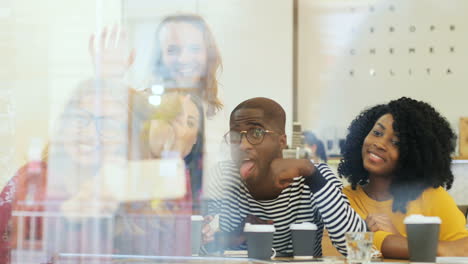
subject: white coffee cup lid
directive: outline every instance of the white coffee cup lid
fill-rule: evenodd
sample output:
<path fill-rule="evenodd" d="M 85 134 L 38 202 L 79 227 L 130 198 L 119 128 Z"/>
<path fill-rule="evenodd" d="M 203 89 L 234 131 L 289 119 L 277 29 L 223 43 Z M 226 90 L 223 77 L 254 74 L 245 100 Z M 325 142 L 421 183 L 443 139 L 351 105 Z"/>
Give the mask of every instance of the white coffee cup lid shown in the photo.
<path fill-rule="evenodd" d="M 296 223 L 291 225 L 290 228 L 292 230 L 317 230 L 317 226 L 313 223 L 308 222 L 304 222 L 302 223 Z"/>
<path fill-rule="evenodd" d="M 441 220 L 439 217 L 435 216 L 433 217 L 425 216 L 418 214 L 412 214 L 414 215 L 407 216 L 404 220 L 404 224 L 441 224 Z"/>
<path fill-rule="evenodd" d="M 199 215 L 192 215 L 191 218 L 192 221 L 203 221 L 204 217 L 203 219 L 203 216 Z"/>
<path fill-rule="evenodd" d="M 254 224 L 246 223 L 244 228 L 244 232 L 274 232 L 276 231 L 274 225 L 260 224 Z"/>

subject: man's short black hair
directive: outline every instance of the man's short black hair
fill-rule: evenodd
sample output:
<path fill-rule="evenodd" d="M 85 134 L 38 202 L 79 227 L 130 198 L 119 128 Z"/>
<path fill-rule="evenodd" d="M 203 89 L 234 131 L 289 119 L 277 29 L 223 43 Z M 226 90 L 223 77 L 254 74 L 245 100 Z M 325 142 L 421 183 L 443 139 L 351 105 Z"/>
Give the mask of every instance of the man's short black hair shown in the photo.
<path fill-rule="evenodd" d="M 285 129 L 286 115 L 284 110 L 280 104 L 273 100 L 268 98 L 260 97 L 255 97 L 244 101 L 235 107 L 230 116 L 231 121 L 235 112 L 241 109 L 258 109 L 263 110 L 265 121 L 272 125 L 280 132 L 284 134 L 285 133 Z"/>

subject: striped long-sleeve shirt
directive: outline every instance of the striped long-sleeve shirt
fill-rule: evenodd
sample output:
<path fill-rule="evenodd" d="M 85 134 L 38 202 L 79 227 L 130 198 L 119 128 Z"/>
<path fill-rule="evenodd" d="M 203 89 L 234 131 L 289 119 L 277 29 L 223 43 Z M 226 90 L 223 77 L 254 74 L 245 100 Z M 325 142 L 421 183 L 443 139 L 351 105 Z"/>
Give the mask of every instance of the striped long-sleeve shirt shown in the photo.
<path fill-rule="evenodd" d="M 298 177 L 273 200 L 255 200 L 249 192 L 246 185 L 241 179 L 239 169 L 231 162 L 220 162 L 212 172 L 212 180 L 207 189 L 207 197 L 213 200 L 208 207 L 208 213 L 212 215 L 218 214 L 220 230 L 224 232 L 233 232 L 240 229 L 247 215 L 253 215 L 263 220 L 273 220 L 276 230 L 273 240 L 273 246 L 278 253 L 292 253 L 292 246 L 290 224 L 297 223 L 310 222 L 316 224 L 318 228 L 314 244 L 315 256 L 322 256 L 321 242 L 324 228 L 326 228 L 333 244 L 342 254 L 346 255 L 345 233 L 355 231 L 366 231 L 366 224 L 350 206 L 348 199 L 342 192 L 342 183 L 335 175 L 326 164 L 316 165 L 318 173 L 308 177 Z M 245 245 L 241 245 L 238 249 L 246 249 Z"/>

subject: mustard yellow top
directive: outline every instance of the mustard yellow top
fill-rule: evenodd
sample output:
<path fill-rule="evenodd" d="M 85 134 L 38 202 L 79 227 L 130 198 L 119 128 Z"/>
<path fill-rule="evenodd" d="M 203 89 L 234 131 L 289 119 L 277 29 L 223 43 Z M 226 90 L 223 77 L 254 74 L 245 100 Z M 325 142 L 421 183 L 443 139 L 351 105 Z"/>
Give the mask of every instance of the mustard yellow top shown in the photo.
<path fill-rule="evenodd" d="M 468 237 L 468 232 L 465 226 L 467 221 L 464 216 L 457 206 L 454 200 L 443 187 L 435 188 L 429 188 L 424 191 L 419 198 L 408 203 L 406 215 L 400 212 L 396 213 L 392 212 L 392 206 L 393 200 L 381 201 L 372 200 L 359 185 L 356 190 L 352 190 L 351 186 L 346 186 L 343 191 L 348 198 L 353 209 L 365 220 L 369 214 L 385 214 L 389 216 L 393 224 L 400 234 L 406 237 L 406 230 L 403 222 L 405 217 L 412 214 L 420 214 L 426 216 L 437 216 L 441 218 L 442 222 L 440 229 L 439 240 L 444 241 L 451 241 L 463 238 Z M 377 231 L 374 235 L 374 244 L 380 251 L 383 242 L 386 237 L 393 233 L 382 231 Z"/>

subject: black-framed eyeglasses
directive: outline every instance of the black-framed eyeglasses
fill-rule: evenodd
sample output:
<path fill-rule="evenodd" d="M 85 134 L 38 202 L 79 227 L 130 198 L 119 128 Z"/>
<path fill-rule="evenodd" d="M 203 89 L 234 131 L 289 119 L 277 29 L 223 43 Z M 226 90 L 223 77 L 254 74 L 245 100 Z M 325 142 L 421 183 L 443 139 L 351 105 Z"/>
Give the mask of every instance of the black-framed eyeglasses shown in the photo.
<path fill-rule="evenodd" d="M 266 134 L 271 133 L 277 133 L 274 131 L 268 130 L 261 128 L 255 127 L 253 128 L 249 128 L 251 129 L 238 132 L 240 131 L 229 130 L 224 136 L 225 142 L 228 144 L 240 144 L 242 139 L 242 135 L 244 134 L 248 142 L 252 145 L 257 145 L 262 143 Z"/>
<path fill-rule="evenodd" d="M 115 138 L 122 134 L 122 132 L 126 132 L 127 127 L 125 122 L 112 117 L 104 116 L 97 116 L 85 110 L 80 110 L 78 111 L 68 111 L 65 116 L 65 121 L 71 128 L 80 130 L 85 128 L 89 126 L 93 122 L 97 132 L 101 137 L 106 138 Z"/>

